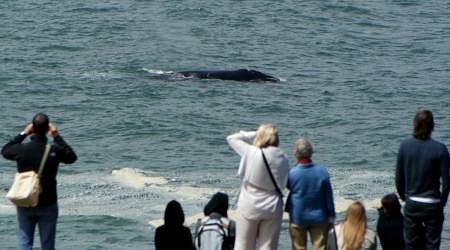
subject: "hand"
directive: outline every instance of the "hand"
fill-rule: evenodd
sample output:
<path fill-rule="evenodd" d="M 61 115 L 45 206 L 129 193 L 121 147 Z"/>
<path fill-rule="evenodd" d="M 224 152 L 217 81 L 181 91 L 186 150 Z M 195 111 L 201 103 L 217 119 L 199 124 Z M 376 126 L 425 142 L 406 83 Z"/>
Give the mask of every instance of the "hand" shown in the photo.
<path fill-rule="evenodd" d="M 33 124 L 31 123 L 29 124 L 28 124 L 24 130 L 21 132 L 28 136 L 29 135 L 34 133 L 33 128 Z"/>
<path fill-rule="evenodd" d="M 381 203 L 379 204 L 378 204 L 376 209 L 379 210 L 383 207 Z"/>
<path fill-rule="evenodd" d="M 54 138 L 59 135 L 59 134 L 55 126 L 51 123 L 49 123 L 49 127 L 48 134 L 52 137 Z"/>
<path fill-rule="evenodd" d="M 240 131 L 241 135 L 243 135 L 246 139 L 250 139 L 255 137 L 256 133 L 256 131 L 241 131 L 243 130 Z"/>

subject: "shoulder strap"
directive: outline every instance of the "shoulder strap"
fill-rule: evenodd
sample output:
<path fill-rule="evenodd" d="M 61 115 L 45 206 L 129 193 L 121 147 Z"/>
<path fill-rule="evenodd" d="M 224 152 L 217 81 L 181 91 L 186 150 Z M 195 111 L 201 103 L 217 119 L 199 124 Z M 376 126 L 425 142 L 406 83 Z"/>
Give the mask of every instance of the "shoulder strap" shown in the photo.
<path fill-rule="evenodd" d="M 50 144 L 46 144 L 46 146 L 43 157 L 41 161 L 40 166 L 38 171 L 38 175 L 40 179 L 43 169 L 43 168 L 47 159 L 50 149 Z"/>
<path fill-rule="evenodd" d="M 210 219 L 212 218 L 208 216 L 203 219 L 198 219 L 196 227 L 195 238 L 195 243 L 196 247 L 200 249 L 202 243 L 201 240 L 201 236 L 203 232 L 213 231 L 224 237 L 224 241 L 222 244 L 226 241 L 225 240 L 229 235 L 229 224 L 230 220 L 227 219 L 227 221 L 222 221 L 223 217 L 222 217 L 218 219 Z M 223 249 L 223 244 L 222 247 Z"/>
<path fill-rule="evenodd" d="M 199 218 L 196 223 L 195 232 L 195 237 L 197 237 L 201 224 L 202 219 L 200 218 Z"/>
<path fill-rule="evenodd" d="M 228 231 L 229 238 L 230 237 L 235 237 L 236 223 L 234 220 L 230 220 Z"/>
<path fill-rule="evenodd" d="M 278 194 L 282 197 L 283 197 L 283 195 L 276 182 L 272 173 L 272 171 L 271 171 L 268 163 L 264 153 L 262 149 L 261 150 L 263 159 L 265 163 L 265 165 L 267 169 L 271 179 L 273 183 Z"/>

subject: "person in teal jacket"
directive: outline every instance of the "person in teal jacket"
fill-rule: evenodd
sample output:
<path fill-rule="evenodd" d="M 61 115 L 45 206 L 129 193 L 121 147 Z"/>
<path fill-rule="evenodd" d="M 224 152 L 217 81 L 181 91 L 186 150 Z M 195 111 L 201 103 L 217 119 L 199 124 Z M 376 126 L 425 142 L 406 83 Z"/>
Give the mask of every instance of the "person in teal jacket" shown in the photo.
<path fill-rule="evenodd" d="M 290 191 L 287 201 L 285 210 L 290 214 L 290 232 L 292 243 L 292 249 L 306 249 L 307 233 L 309 232 L 312 244 L 314 250 L 321 249 L 325 249 L 328 229 L 334 223 L 335 213 L 332 189 L 327 170 L 322 166 L 316 164 L 311 161 L 311 157 L 313 153 L 313 149 L 311 141 L 306 138 L 300 138 L 296 143 L 294 147 L 294 154 L 297 159 L 296 165 L 290 169 L 289 174 L 287 187 Z"/>

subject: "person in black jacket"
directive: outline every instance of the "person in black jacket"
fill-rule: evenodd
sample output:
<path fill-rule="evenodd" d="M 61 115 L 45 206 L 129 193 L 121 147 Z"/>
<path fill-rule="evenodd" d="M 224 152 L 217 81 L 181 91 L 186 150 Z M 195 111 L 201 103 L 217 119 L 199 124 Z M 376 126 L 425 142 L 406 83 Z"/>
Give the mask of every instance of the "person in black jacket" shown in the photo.
<path fill-rule="evenodd" d="M 431 111 L 423 110 L 416 114 L 413 121 L 413 137 L 403 141 L 400 146 L 397 157 L 396 175 L 395 179 L 397 191 L 400 199 L 405 201 L 404 211 L 404 237 L 406 249 L 421 249 L 422 239 L 425 239 L 427 249 L 439 249 L 440 245 L 444 219 L 444 208 L 447 202 L 449 193 L 449 172 L 450 160 L 447 146 L 431 138 L 432 133 L 434 129 L 434 119 Z"/>
<path fill-rule="evenodd" d="M 77 157 L 73 150 L 63 139 L 59 134 L 55 126 L 50 123 L 47 115 L 40 113 L 35 115 L 31 123 L 24 130 L 5 145 L 1 152 L 5 159 L 17 161 L 17 172 L 35 171 L 37 174 L 47 143 L 47 133 L 55 140 L 51 146 L 49 154 L 44 166 L 41 178 L 42 193 L 39 196 L 39 201 L 37 207 L 17 207 L 19 249 L 32 249 L 35 228 L 37 223 L 39 227 L 41 246 L 43 250 L 54 249 L 55 242 L 56 226 L 58 215 L 57 195 L 56 184 L 56 176 L 60 162 L 68 164 L 75 162 Z M 29 143 L 22 143 L 27 136 L 33 134 Z"/>
<path fill-rule="evenodd" d="M 180 203 L 175 200 L 171 200 L 168 204 L 165 211 L 164 218 L 165 224 L 157 228 L 155 233 L 155 237 L 154 241 L 156 250 L 172 250 L 176 249 L 191 250 L 195 250 L 190 229 L 187 227 L 183 226 L 184 220 L 184 213 Z"/>
<path fill-rule="evenodd" d="M 377 209 L 379 213 L 379 216 L 377 224 L 377 233 L 379 237 L 381 245 L 384 250 L 400 250 L 405 248 L 405 245 L 403 235 L 403 215 L 401 212 L 401 205 L 398 198 L 395 194 L 388 194 L 381 199 L 381 202 Z"/>

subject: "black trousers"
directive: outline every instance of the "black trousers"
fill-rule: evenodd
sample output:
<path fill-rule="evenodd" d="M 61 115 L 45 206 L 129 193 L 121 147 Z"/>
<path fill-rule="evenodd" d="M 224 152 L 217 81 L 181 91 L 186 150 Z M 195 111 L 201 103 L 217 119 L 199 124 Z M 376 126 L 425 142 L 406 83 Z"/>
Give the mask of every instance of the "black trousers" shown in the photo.
<path fill-rule="evenodd" d="M 404 209 L 404 235 L 406 250 L 439 249 L 444 218 L 443 209 L 442 205 L 440 203 L 432 204 L 417 202 L 407 199 Z"/>

